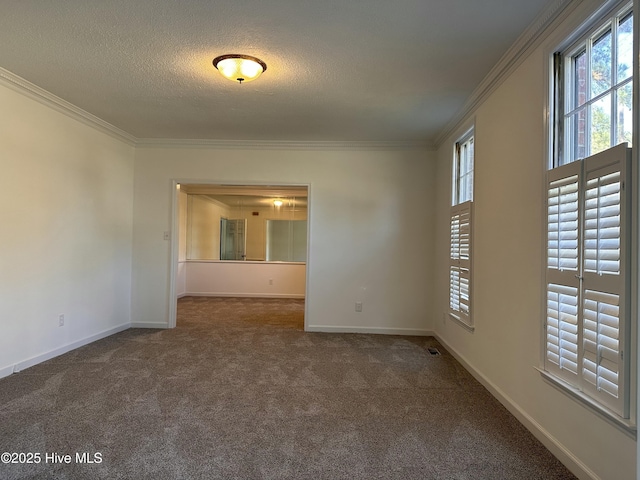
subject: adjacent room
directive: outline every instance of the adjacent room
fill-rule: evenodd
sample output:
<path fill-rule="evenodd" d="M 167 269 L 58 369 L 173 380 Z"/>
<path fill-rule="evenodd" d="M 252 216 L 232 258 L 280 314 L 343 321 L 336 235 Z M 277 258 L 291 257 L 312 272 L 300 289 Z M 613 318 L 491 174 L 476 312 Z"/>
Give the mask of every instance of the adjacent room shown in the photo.
<path fill-rule="evenodd" d="M 638 365 L 638 66 L 640 27 L 634 19 L 640 0 L 457 0 L 220 2 L 27 0 L 0 5 L 0 165 L 6 181 L 1 191 L 0 314 L 0 478 L 524 478 L 638 479 L 637 437 Z"/>
<path fill-rule="evenodd" d="M 177 264 L 174 296 L 235 296 L 305 298 L 306 262 L 308 247 L 308 186 L 176 184 L 176 201 L 178 205 L 172 229 L 177 232 Z"/>

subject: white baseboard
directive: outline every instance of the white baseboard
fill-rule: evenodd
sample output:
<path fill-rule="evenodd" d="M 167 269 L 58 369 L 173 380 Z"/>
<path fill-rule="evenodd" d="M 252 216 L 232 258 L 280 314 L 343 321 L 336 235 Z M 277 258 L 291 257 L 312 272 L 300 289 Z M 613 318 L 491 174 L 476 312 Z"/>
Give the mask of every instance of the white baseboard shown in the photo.
<path fill-rule="evenodd" d="M 216 297 L 234 297 L 257 298 L 281 298 L 304 299 L 306 294 L 283 294 L 261 293 L 239 293 L 217 292 L 187 292 L 189 293 L 182 294 L 179 298 L 186 296 Z"/>
<path fill-rule="evenodd" d="M 430 330 L 403 328 L 375 327 L 338 326 L 314 325 L 308 325 L 305 330 L 309 332 L 338 333 L 351 333 L 374 334 L 392 335 L 413 336 L 434 336 L 434 332 Z"/>
<path fill-rule="evenodd" d="M 483 374 L 474 368 L 466 359 L 466 358 L 454 349 L 444 340 L 437 334 L 433 334 L 436 338 L 445 348 L 452 355 L 502 404 L 522 424 L 557 458 L 575 475 L 581 479 L 586 479 L 599 480 L 598 476 L 568 450 L 553 436 L 498 387 Z"/>
<path fill-rule="evenodd" d="M 14 367 L 15 366 L 11 365 L 10 366 L 2 368 L 0 368 L 0 378 L 3 378 L 8 376 L 14 373 Z"/>
<path fill-rule="evenodd" d="M 13 373 L 17 373 L 23 370 L 66 353 L 70 351 L 94 342 L 101 339 L 131 328 L 129 323 L 128 323 L 111 328 L 90 336 L 44 353 L 30 358 L 17 363 L 12 366 L 6 367 L 0 369 L 0 378 L 7 376 Z"/>
<path fill-rule="evenodd" d="M 167 323 L 153 322 L 132 322 L 131 324 L 131 328 L 139 328 L 160 329 L 167 329 L 169 328 Z"/>

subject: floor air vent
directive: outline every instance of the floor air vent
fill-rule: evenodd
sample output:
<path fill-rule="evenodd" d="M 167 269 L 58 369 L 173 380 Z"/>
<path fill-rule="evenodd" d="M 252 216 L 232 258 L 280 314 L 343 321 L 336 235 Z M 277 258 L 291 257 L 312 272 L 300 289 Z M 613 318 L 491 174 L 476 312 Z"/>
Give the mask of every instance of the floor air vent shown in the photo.
<path fill-rule="evenodd" d="M 428 347 L 428 349 L 427 349 L 430 355 L 435 356 L 440 356 L 441 354 L 439 350 L 437 348 L 433 347 Z"/>

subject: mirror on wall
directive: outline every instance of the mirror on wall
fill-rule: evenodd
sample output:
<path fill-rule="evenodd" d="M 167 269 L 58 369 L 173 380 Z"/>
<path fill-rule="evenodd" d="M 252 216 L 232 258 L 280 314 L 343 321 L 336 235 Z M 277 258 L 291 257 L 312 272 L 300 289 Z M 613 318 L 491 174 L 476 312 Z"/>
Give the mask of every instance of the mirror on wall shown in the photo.
<path fill-rule="evenodd" d="M 307 244 L 307 187 L 275 186 L 184 185 L 180 186 L 181 210 L 186 218 L 182 223 L 184 230 L 184 257 L 188 260 L 290 262 L 306 262 Z"/>

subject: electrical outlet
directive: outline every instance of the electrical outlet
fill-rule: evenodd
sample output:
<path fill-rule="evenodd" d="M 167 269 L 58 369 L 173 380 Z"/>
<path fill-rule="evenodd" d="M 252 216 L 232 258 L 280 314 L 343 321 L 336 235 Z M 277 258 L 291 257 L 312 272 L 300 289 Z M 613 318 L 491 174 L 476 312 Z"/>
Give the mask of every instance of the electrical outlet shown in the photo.
<path fill-rule="evenodd" d="M 59 325 L 60 327 L 64 326 L 65 320 L 65 316 L 64 314 L 60 314 L 59 317 Z"/>
<path fill-rule="evenodd" d="M 363 308 L 363 303 L 361 302 L 356 302 L 355 305 L 355 311 L 358 312 L 362 312 Z"/>
<path fill-rule="evenodd" d="M 270 285 L 273 285 L 273 280 L 271 277 L 268 281 L 269 286 Z"/>

